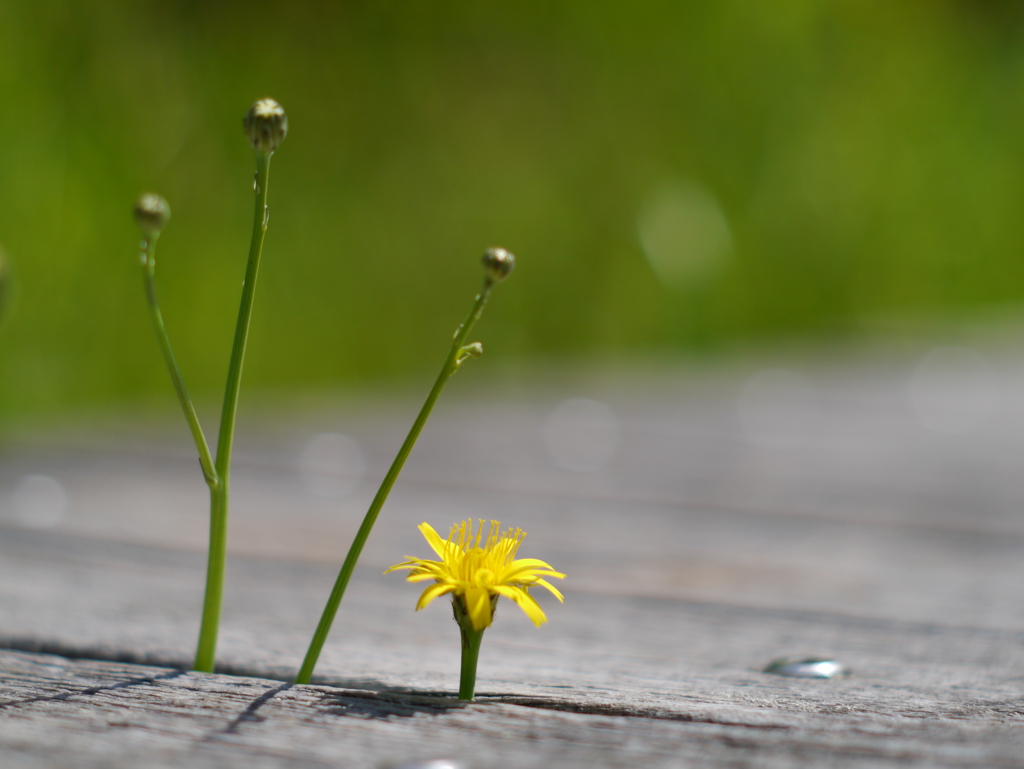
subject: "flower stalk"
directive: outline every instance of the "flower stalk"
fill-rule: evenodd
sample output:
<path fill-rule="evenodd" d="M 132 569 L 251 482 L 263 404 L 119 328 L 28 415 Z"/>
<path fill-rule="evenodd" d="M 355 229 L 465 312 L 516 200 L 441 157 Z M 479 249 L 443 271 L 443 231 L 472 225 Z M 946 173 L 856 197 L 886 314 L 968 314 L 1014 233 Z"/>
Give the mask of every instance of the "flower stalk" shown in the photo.
<path fill-rule="evenodd" d="M 154 282 L 155 266 L 155 244 L 170 215 L 166 201 L 156 195 L 144 195 L 136 205 L 135 218 L 144 235 L 142 261 L 147 302 L 165 361 L 199 454 L 202 471 L 210 492 L 210 528 L 206 585 L 194 669 L 203 672 L 214 672 L 225 571 L 231 457 L 239 391 L 260 259 L 268 222 L 267 190 L 271 156 L 287 133 L 287 117 L 283 109 L 270 98 L 255 103 L 244 118 L 244 130 L 256 154 L 255 201 L 254 225 L 222 406 L 216 458 L 212 458 L 210 450 L 171 347 L 157 300 Z"/>
<path fill-rule="evenodd" d="M 226 552 L 231 458 L 239 392 L 260 259 L 267 226 L 267 185 L 271 153 L 257 152 L 256 195 L 253 232 L 223 400 L 215 466 L 216 482 L 210 486 L 211 507 L 207 575 L 201 624 L 194 669 L 203 672 L 214 672 L 222 602 Z"/>
<path fill-rule="evenodd" d="M 508 277 L 514 267 L 515 257 L 505 249 L 496 248 L 487 250 L 482 259 L 484 274 L 483 285 L 463 323 L 456 329 L 451 346 L 440 371 L 422 407 L 371 503 L 346 556 L 296 678 L 296 683 L 305 684 L 310 682 L 314 670 L 359 557 L 380 512 L 439 396 L 448 380 L 468 358 L 482 355 L 482 346 L 478 343 L 466 344 L 465 340 L 482 313 L 494 286 Z"/>
<path fill-rule="evenodd" d="M 166 332 L 155 289 L 155 248 L 161 231 L 170 217 L 170 210 L 165 200 L 157 195 L 149 194 L 142 196 L 136 205 L 135 218 L 144 234 L 140 259 L 143 270 L 144 289 L 148 307 L 160 347 L 176 393 L 197 448 L 204 477 L 211 490 L 218 482 L 211 453 Z"/>
<path fill-rule="evenodd" d="M 454 596 L 452 600 L 453 612 L 455 619 L 459 626 L 461 638 L 461 663 L 459 692 L 458 696 L 460 700 L 470 701 L 474 699 L 476 678 L 479 655 L 485 628 L 479 630 L 475 629 L 467 611 L 464 599 L 460 596 Z M 492 599 L 492 615 L 497 601 L 496 594 Z"/>

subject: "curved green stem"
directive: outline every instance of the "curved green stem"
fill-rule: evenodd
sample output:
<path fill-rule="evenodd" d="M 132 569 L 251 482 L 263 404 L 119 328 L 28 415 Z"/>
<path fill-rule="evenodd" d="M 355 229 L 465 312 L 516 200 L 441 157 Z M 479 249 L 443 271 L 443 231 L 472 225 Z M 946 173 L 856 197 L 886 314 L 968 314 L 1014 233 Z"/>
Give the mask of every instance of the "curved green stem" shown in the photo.
<path fill-rule="evenodd" d="M 211 489 L 218 485 L 218 478 L 207 442 L 174 355 L 165 328 L 155 291 L 155 248 L 158 234 L 154 234 L 143 242 L 143 251 L 141 258 L 146 298 L 159 343 L 177 395 L 199 453 L 200 463 L 207 483 Z"/>
<path fill-rule="evenodd" d="M 244 360 L 260 257 L 268 223 L 267 186 L 271 153 L 257 152 L 256 195 L 253 232 L 229 367 L 222 410 L 215 465 L 217 485 L 211 487 L 211 513 L 207 576 L 202 619 L 194 669 L 203 672 L 213 672 L 221 609 L 226 551 L 229 482 L 234 429 L 242 368 Z"/>
<path fill-rule="evenodd" d="M 494 283 L 486 279 L 484 284 L 464 322 L 456 329 L 452 345 L 439 374 L 426 400 L 376 494 L 353 541 L 325 607 L 323 613 L 296 679 L 297 683 L 304 684 L 309 682 L 359 557 L 372 528 L 385 501 L 449 377 L 457 370 L 465 358 L 477 352 L 475 347 L 472 353 L 464 347 L 465 339 L 482 312 Z"/>

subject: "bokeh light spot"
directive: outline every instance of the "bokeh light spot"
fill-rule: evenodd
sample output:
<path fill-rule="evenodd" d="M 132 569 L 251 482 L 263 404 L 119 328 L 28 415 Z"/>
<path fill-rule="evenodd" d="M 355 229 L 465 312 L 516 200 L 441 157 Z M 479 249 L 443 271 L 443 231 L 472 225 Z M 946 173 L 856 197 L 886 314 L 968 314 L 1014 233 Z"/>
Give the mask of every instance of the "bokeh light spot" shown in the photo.
<path fill-rule="evenodd" d="M 351 493 L 358 485 L 366 471 L 366 462 L 360 445 L 353 438 L 337 433 L 321 433 L 314 436 L 306 445 L 299 456 L 297 464 L 307 489 L 315 495 L 325 497 L 342 497 Z"/>
<path fill-rule="evenodd" d="M 757 372 L 745 384 L 737 401 L 736 410 L 738 421 L 745 437 L 753 445 L 764 448 L 775 449 L 791 448 L 805 443 L 818 428 L 819 416 L 818 395 L 812 383 L 803 375 L 795 371 L 783 369 L 768 369 Z"/>
<path fill-rule="evenodd" d="M 954 435 L 964 434 L 977 430 L 991 417 L 998 403 L 999 397 L 997 377 L 985 357 L 975 350 L 953 346 L 944 346 L 932 349 L 923 356 L 914 369 L 908 382 L 908 391 L 912 407 L 920 423 L 928 429 L 938 433 Z"/>
<path fill-rule="evenodd" d="M 716 273 L 732 249 L 732 235 L 726 218 L 715 196 L 695 180 L 682 180 L 650 194 L 638 214 L 638 230 L 641 244 L 649 264 L 661 284 L 668 289 L 682 289 L 705 282 Z"/>
<path fill-rule="evenodd" d="M 23 477 L 13 495 L 13 508 L 15 520 L 26 527 L 42 529 L 54 527 L 64 519 L 68 504 L 67 496 L 61 484 L 55 479 L 48 476 L 31 474 Z"/>
<path fill-rule="evenodd" d="M 546 422 L 543 430 L 545 445 L 549 455 L 556 465 L 563 468 L 580 472 L 595 472 L 605 467 L 613 456 L 618 445 L 619 433 L 618 422 L 610 408 L 600 401 L 583 398 L 573 398 L 562 401 L 553 409 Z"/>

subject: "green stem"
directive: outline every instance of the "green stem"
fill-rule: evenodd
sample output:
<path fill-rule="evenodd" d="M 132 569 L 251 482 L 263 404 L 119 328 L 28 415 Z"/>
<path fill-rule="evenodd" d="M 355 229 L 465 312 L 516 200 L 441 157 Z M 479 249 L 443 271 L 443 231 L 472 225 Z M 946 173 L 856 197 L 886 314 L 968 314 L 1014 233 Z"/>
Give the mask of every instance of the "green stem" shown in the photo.
<path fill-rule="evenodd" d="M 165 328 L 155 291 L 155 249 L 158 233 L 146 239 L 143 244 L 142 263 L 146 298 L 159 343 L 177 395 L 197 448 L 203 473 L 207 483 L 212 489 L 218 485 L 218 478 L 207 442 L 174 355 Z"/>
<path fill-rule="evenodd" d="M 460 625 L 462 646 L 459 699 L 469 701 L 473 700 L 475 692 L 475 687 L 478 659 L 484 630 L 478 630 L 468 629 Z"/>
<path fill-rule="evenodd" d="M 226 550 L 229 484 L 232 444 L 241 377 L 260 258 L 268 222 L 267 187 L 271 153 L 257 152 L 256 194 L 253 233 L 229 366 L 222 411 L 215 466 L 218 483 L 216 487 L 211 486 L 211 515 L 207 578 L 202 619 L 194 669 L 203 672 L 213 672 L 222 599 Z"/>
<path fill-rule="evenodd" d="M 385 501 L 449 377 L 457 370 L 468 354 L 464 347 L 465 339 L 482 312 L 494 283 L 486 278 L 484 284 L 465 320 L 456 330 L 451 348 L 438 376 L 426 400 L 376 494 L 353 541 L 325 607 L 323 613 L 296 679 L 299 684 L 309 683 L 313 672 L 361 552 Z"/>
<path fill-rule="evenodd" d="M 208 554 L 207 575 L 199 638 L 193 669 L 202 672 L 214 672 L 215 659 L 223 592 L 223 582 L 226 560 L 227 519 L 228 501 L 227 488 L 225 484 L 210 488 L 210 528 Z"/>

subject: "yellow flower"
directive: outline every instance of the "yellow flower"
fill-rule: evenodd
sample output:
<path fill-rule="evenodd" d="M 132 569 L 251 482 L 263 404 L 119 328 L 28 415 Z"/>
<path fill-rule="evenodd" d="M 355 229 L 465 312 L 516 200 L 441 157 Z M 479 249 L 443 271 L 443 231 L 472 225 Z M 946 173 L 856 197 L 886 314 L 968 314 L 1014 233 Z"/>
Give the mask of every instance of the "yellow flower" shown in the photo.
<path fill-rule="evenodd" d="M 481 631 L 492 624 L 493 610 L 498 596 L 504 596 L 514 601 L 538 627 L 547 621 L 546 615 L 527 589 L 536 584 L 547 589 L 561 602 L 564 596 L 543 577 L 564 578 L 564 574 L 555 571 L 545 562 L 535 559 L 515 559 L 516 553 L 526 534 L 522 530 L 510 528 L 502 535 L 500 522 L 492 520 L 485 539 L 484 522 L 481 518 L 475 533 L 472 519 L 453 526 L 447 540 L 443 540 L 429 524 L 423 523 L 418 528 L 441 561 L 410 558 L 388 569 L 385 573 L 401 569 L 409 569 L 408 582 L 435 581 L 420 596 L 416 609 L 422 609 L 439 596 L 451 593 L 456 604 L 456 616 L 461 602 L 474 630 Z"/>

